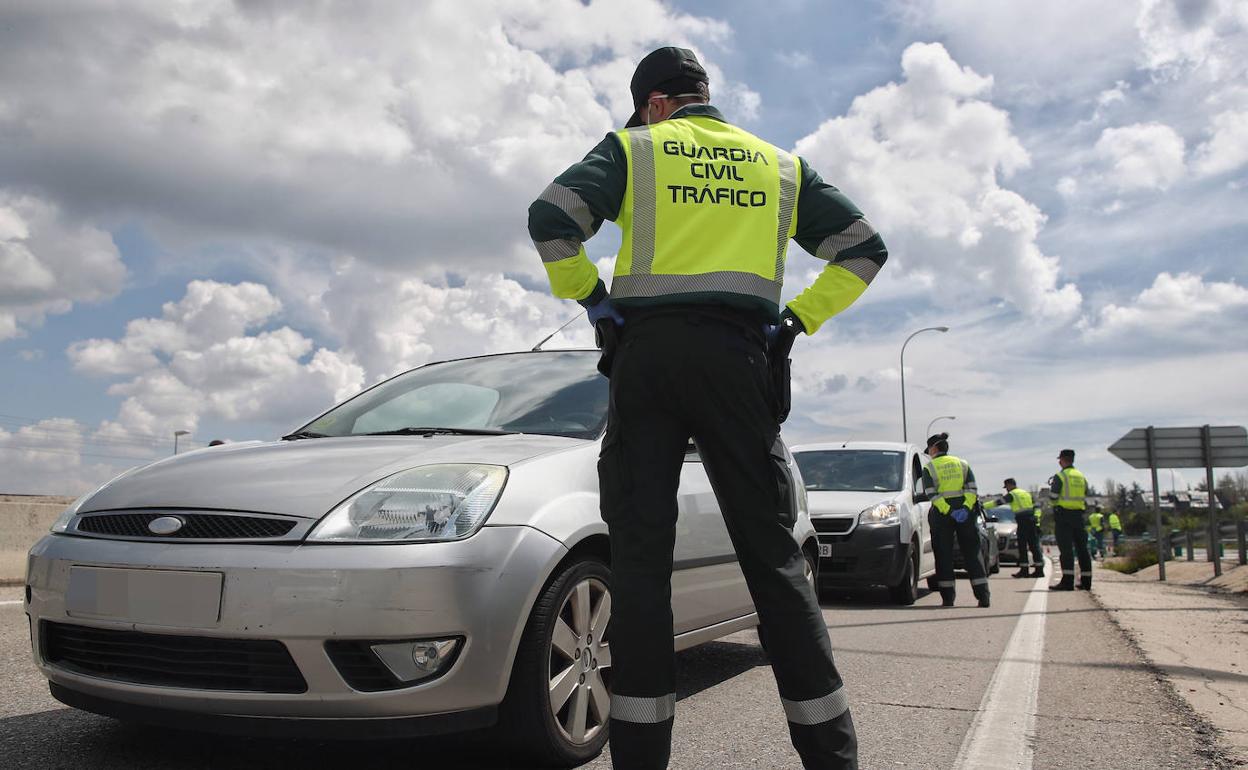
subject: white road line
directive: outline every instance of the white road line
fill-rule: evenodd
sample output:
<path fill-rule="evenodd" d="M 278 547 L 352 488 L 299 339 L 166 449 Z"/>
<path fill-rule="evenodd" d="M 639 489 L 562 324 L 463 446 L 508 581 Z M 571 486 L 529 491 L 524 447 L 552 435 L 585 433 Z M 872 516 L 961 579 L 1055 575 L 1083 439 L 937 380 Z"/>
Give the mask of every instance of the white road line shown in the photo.
<path fill-rule="evenodd" d="M 1036 708 L 1044 645 L 1045 622 L 1048 593 L 1048 577 L 1036 579 L 1023 609 L 982 700 L 975 718 L 962 744 L 954 766 L 958 770 L 993 770 L 997 768 L 1015 768 L 1029 770 L 1032 766 Z"/>
<path fill-rule="evenodd" d="M 23 600 L 6 600 L 4 601 L 0 601 L 0 606 L 17 605 L 25 603 Z"/>

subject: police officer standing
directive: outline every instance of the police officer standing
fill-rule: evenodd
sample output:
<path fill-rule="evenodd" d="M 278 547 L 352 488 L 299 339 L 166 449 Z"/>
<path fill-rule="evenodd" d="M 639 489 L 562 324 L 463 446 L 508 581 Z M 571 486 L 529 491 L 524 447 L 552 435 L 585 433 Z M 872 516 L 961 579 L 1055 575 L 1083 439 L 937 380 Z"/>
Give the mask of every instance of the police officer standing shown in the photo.
<path fill-rule="evenodd" d="M 1035 507 L 1031 493 L 1018 487 L 1014 478 L 1007 478 L 1003 482 L 1008 502 L 1016 523 L 1016 536 L 1019 558 L 1019 571 L 1011 575 L 1015 578 L 1040 577 L 1044 575 L 1044 558 L 1039 541 L 1039 510 Z M 1028 566 L 1029 554 L 1035 562 L 1034 572 L 1029 572 Z M 995 503 L 984 503 L 985 508 L 995 507 Z"/>
<path fill-rule="evenodd" d="M 559 176 L 529 209 L 529 229 L 557 296 L 581 302 L 604 343 L 603 367 L 610 376 L 609 420 L 599 459 L 600 504 L 611 542 L 613 691 L 610 705 L 611 757 L 617 770 L 667 767 L 675 703 L 671 585 L 679 477 L 689 441 L 692 437 L 709 476 L 765 633 L 792 741 L 806 768 L 857 768 L 857 740 L 818 599 L 804 575 L 805 558 L 786 526 L 781 482 L 785 451 L 777 439 L 785 395 L 769 361 L 783 358 L 797 333 L 810 334 L 859 297 L 887 259 L 883 241 L 854 205 L 799 158 L 731 124 L 709 101 L 708 76 L 692 51 L 668 46 L 641 60 L 630 84 L 636 111 L 623 130 L 609 134 L 586 158 Z M 786 251 L 790 239 L 828 263 L 816 281 L 779 312 Z M 623 230 L 609 295 L 582 245 L 608 219 Z"/>
<path fill-rule="evenodd" d="M 956 591 L 953 551 L 955 540 L 962 555 L 964 565 L 970 577 L 971 587 L 980 607 L 990 607 L 988 580 L 980 554 L 980 542 L 975 510 L 977 491 L 973 473 L 966 461 L 949 454 L 948 433 L 929 436 L 926 452 L 932 458 L 922 472 L 925 493 L 932 502 L 928 518 L 936 564 L 936 579 L 944 607 L 954 606 Z"/>
<path fill-rule="evenodd" d="M 1094 558 L 1104 558 L 1105 553 L 1104 540 L 1104 516 L 1098 504 L 1092 513 L 1088 515 L 1088 530 L 1091 535 L 1090 547 Z"/>
<path fill-rule="evenodd" d="M 1123 534 L 1123 526 L 1117 511 L 1111 511 L 1108 517 L 1109 528 L 1111 532 L 1113 555 L 1118 557 L 1119 553 L 1119 546 L 1120 540 Z"/>
<path fill-rule="evenodd" d="M 1077 552 L 1080 577 L 1080 589 L 1091 589 L 1092 579 L 1092 563 L 1084 526 L 1087 484 L 1086 477 L 1074 467 L 1075 453 L 1073 449 L 1064 449 L 1059 452 L 1058 460 L 1061 470 L 1050 479 L 1050 492 L 1053 503 L 1055 532 L 1059 553 L 1062 575 L 1059 583 L 1050 587 L 1051 590 L 1070 591 L 1075 590 L 1075 556 Z"/>

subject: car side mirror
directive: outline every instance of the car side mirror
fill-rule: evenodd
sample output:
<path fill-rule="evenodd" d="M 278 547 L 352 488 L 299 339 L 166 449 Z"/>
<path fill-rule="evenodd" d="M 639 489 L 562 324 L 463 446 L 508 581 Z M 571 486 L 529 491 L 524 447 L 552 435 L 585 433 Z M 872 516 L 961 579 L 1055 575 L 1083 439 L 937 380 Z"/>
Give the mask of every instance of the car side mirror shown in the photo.
<path fill-rule="evenodd" d="M 915 491 L 912 498 L 915 503 L 928 502 L 930 499 L 927 494 L 921 491 Z"/>

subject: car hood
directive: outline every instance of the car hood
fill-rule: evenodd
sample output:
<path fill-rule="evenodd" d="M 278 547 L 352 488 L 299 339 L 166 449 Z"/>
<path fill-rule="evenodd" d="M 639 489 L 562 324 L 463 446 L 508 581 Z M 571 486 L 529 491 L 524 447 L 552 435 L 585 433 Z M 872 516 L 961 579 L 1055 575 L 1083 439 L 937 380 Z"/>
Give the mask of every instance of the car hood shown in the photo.
<path fill-rule="evenodd" d="M 989 524 L 995 530 L 996 534 L 1010 536 L 1015 534 L 1018 525 L 1014 522 L 999 521 Z"/>
<path fill-rule="evenodd" d="M 812 517 L 823 515 L 856 515 L 868 507 L 880 502 L 897 500 L 899 492 L 819 491 L 808 491 L 809 510 Z"/>
<path fill-rule="evenodd" d="M 408 468 L 437 463 L 475 463 L 510 465 L 542 454 L 587 445 L 585 440 L 541 435 L 521 434 L 500 436 L 407 436 L 339 437 L 270 442 L 250 442 L 207 448 L 171 457 L 128 472 L 92 495 L 80 508 L 82 512 L 136 508 L 197 508 L 275 513 L 319 519 L 335 505 L 371 483 Z"/>

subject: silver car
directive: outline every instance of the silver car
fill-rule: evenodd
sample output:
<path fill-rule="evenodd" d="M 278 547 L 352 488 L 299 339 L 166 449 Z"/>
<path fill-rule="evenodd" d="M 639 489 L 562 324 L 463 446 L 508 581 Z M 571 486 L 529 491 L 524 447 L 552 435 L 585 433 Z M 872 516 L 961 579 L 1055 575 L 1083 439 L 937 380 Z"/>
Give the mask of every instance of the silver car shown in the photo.
<path fill-rule="evenodd" d="M 29 554 L 27 592 L 35 658 L 55 697 L 68 705 L 123 719 L 219 731 L 332 736 L 411 736 L 495 725 L 536 760 L 562 766 L 584 762 L 605 744 L 611 682 L 609 542 L 599 514 L 596 462 L 607 413 L 607 381 L 596 372 L 596 351 L 541 351 L 447 361 L 411 370 L 346 401 L 279 441 L 230 444 L 191 452 L 131 470 L 73 504 Z M 692 444 L 682 471 L 672 592 L 677 650 L 756 625 L 756 615 L 707 477 Z M 797 518 L 792 534 L 806 551 L 812 582 L 818 551 L 799 474 L 789 455 L 786 473 Z"/>

